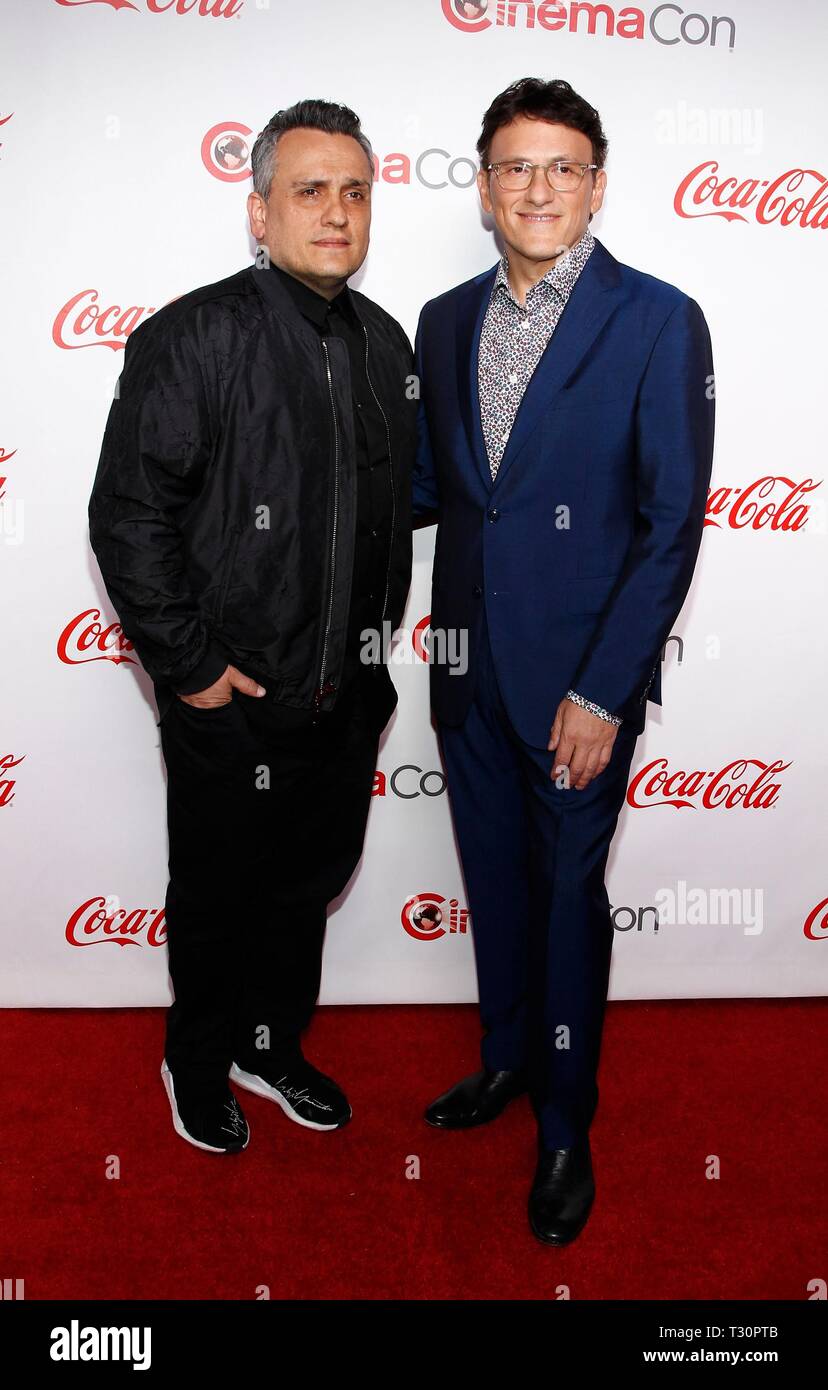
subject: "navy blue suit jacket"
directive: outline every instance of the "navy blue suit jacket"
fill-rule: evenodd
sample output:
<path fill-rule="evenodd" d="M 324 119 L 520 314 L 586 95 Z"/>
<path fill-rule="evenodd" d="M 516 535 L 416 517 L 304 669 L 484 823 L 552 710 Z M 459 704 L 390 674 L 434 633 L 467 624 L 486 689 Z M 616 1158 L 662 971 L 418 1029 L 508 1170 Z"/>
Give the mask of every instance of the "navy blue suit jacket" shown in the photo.
<path fill-rule="evenodd" d="M 473 694 L 475 649 L 484 606 L 498 683 L 511 722 L 525 742 L 545 748 L 558 704 L 569 688 L 643 728 L 647 698 L 661 704 L 660 655 L 688 591 L 700 543 L 712 463 L 715 406 L 710 335 L 699 304 L 674 286 L 619 263 L 597 239 L 521 402 L 494 484 L 491 478 L 481 426 L 477 381 L 478 344 L 497 266 L 428 302 L 421 312 L 416 338 L 417 372 L 420 378 L 419 445 L 414 484 L 415 513 L 438 509 L 431 612 L 431 629 L 468 629 L 470 661 L 466 676 L 431 661 L 432 704 L 438 719 L 453 726 L 462 722 Z"/>

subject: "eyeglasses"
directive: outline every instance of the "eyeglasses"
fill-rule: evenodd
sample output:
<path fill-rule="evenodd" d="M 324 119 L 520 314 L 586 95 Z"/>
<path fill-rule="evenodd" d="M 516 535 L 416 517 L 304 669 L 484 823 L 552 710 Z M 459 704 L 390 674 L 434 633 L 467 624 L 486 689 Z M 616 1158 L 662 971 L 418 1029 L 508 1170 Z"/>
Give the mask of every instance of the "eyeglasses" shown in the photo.
<path fill-rule="evenodd" d="M 521 191 L 530 187 L 537 167 L 544 169 L 548 185 L 555 191 L 572 192 L 578 188 L 587 170 L 596 170 L 598 165 L 562 160 L 556 160 L 547 165 L 537 165 L 527 161 L 503 161 L 486 165 L 486 171 L 494 171 L 500 186 L 504 191 Z"/>

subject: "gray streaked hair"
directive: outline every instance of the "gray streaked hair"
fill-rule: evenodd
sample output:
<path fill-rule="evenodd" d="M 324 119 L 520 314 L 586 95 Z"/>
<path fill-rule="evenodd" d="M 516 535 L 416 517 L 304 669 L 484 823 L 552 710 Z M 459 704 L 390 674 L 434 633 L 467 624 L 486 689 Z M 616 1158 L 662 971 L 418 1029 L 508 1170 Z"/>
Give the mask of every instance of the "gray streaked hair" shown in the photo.
<path fill-rule="evenodd" d="M 369 141 L 362 131 L 358 117 L 348 106 L 319 99 L 305 99 L 275 113 L 257 137 L 252 150 L 253 189 L 267 202 L 275 164 L 275 152 L 279 136 L 291 129 L 314 129 L 330 134 L 341 134 L 351 136 L 360 144 L 373 170 L 373 152 Z"/>

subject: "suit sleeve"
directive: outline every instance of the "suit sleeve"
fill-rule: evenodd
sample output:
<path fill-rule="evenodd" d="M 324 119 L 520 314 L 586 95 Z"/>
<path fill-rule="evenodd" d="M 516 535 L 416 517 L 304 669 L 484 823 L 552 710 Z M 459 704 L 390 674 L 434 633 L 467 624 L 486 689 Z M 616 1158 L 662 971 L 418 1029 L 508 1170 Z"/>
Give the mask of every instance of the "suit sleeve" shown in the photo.
<path fill-rule="evenodd" d="M 212 639 L 188 580 L 180 525 L 186 508 L 200 490 L 212 455 L 213 439 L 202 365 L 190 337 L 173 331 L 160 341 L 152 319 L 128 337 L 123 367 L 105 429 L 100 457 L 88 506 L 89 536 L 110 600 L 149 677 L 185 695 L 212 686 L 228 666 L 228 657 Z"/>
<path fill-rule="evenodd" d="M 415 338 L 415 370 L 419 384 L 419 397 L 417 417 L 417 451 L 413 477 L 413 510 L 415 518 L 439 508 L 439 496 L 424 393 L 424 326 L 425 308 L 420 315 Z"/>
<path fill-rule="evenodd" d="M 699 305 L 686 295 L 670 314 L 658 335 L 640 388 L 636 415 L 637 512 L 634 538 L 621 575 L 594 638 L 572 682 L 573 688 L 597 705 L 627 717 L 635 717 L 653 681 L 660 654 L 689 590 L 702 535 L 713 454 L 715 409 L 712 353 L 709 330 Z"/>

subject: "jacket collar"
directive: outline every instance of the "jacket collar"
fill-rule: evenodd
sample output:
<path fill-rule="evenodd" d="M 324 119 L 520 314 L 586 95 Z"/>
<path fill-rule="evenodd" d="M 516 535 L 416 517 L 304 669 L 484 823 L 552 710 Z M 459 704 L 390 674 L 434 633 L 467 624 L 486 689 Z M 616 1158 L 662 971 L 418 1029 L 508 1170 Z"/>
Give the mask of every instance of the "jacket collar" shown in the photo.
<path fill-rule="evenodd" d="M 319 352 L 319 337 L 300 309 L 292 291 L 285 283 L 286 273 L 275 274 L 272 264 L 259 265 L 255 262 L 248 268 L 254 284 L 270 309 L 286 322 L 295 334 Z M 348 305 L 358 321 L 362 322 L 350 290 L 347 285 L 343 291 Z"/>
<path fill-rule="evenodd" d="M 321 328 L 325 326 L 330 312 L 339 313 L 344 317 L 356 318 L 353 301 L 347 284 L 330 300 L 312 289 L 301 280 L 275 264 L 271 263 L 270 269 L 280 280 L 303 315 Z"/>

